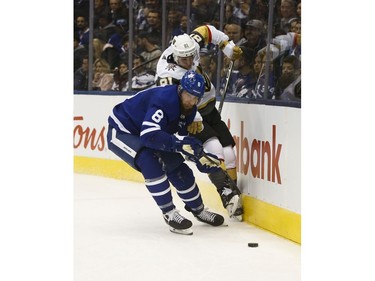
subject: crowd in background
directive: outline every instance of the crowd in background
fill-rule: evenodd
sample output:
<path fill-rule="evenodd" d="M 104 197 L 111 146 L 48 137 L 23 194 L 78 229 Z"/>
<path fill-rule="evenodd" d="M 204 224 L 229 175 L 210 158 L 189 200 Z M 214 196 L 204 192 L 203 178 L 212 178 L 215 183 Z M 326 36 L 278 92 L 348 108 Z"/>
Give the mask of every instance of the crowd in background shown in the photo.
<path fill-rule="evenodd" d="M 134 41 L 129 43 L 129 0 L 94 0 L 94 25 L 92 45 L 93 49 L 93 65 L 92 90 L 105 91 L 138 91 L 154 85 L 155 72 L 158 59 L 163 51 L 162 45 L 168 46 L 173 37 L 187 32 L 188 22 L 192 30 L 202 24 L 211 24 L 220 30 L 220 1 L 212 0 L 191 0 L 190 17 L 186 16 L 187 1 L 167 1 L 167 31 L 166 42 L 162 42 L 162 0 L 133 1 Z M 243 56 L 234 62 L 227 89 L 227 96 L 251 99 L 263 98 L 266 91 L 269 99 L 301 100 L 301 0 L 274 0 L 272 35 L 272 44 L 270 48 L 270 68 L 266 71 L 267 28 L 269 9 L 267 0 L 225 1 L 225 6 L 223 32 L 237 45 L 243 50 Z M 88 57 L 89 35 L 89 0 L 74 0 L 74 90 L 88 90 L 89 61 Z M 223 90 L 230 60 L 223 58 L 220 71 L 217 71 L 219 52 L 215 47 L 207 46 L 200 51 L 200 63 L 215 85 L 221 85 L 217 90 L 218 96 Z M 129 52 L 132 52 L 132 65 L 133 73 L 132 82 L 128 82 L 128 62 Z M 268 83 L 268 91 L 264 90 Z"/>

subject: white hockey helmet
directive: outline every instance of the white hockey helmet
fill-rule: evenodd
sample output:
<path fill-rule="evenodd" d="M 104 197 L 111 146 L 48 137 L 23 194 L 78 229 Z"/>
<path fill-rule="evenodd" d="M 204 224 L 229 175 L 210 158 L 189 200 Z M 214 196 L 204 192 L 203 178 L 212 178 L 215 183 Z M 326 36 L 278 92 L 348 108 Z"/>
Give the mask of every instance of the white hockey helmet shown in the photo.
<path fill-rule="evenodd" d="M 188 34 L 181 34 L 183 35 L 174 36 L 173 40 L 171 45 L 173 50 L 173 58 L 177 63 L 178 57 L 187 57 L 194 56 L 196 55 L 196 51 L 195 42 Z"/>

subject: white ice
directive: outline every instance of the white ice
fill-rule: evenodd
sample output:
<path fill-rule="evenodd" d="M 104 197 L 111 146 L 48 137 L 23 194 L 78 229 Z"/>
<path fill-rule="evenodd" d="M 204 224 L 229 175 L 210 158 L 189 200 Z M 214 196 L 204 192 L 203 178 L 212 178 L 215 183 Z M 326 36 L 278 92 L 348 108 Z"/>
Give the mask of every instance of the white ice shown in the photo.
<path fill-rule="evenodd" d="M 190 236 L 171 233 L 166 225 L 158 208 L 143 184 L 127 181 L 88 175 L 74 174 L 74 281 L 136 281 L 140 280 L 165 281 L 175 280 L 180 281 L 221 280 L 226 281 L 237 280 L 272 281 L 294 281 L 301 280 L 301 249 L 300 245 L 244 222 L 231 221 L 222 210 L 211 209 L 225 216 L 229 227 L 212 227 L 199 222 L 189 213 L 184 210 L 180 200 L 174 193 L 174 201 L 181 213 L 192 220 L 194 234 Z M 259 243 L 259 247 L 255 248 L 248 247 L 249 242 Z"/>

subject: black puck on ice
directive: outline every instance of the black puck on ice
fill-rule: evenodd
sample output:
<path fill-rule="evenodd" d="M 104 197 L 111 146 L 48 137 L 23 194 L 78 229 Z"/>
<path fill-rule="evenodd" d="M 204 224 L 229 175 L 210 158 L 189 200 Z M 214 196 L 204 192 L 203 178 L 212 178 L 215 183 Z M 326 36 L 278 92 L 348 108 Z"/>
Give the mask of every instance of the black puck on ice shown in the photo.
<path fill-rule="evenodd" d="M 248 243 L 248 247 L 258 247 L 258 243 Z"/>

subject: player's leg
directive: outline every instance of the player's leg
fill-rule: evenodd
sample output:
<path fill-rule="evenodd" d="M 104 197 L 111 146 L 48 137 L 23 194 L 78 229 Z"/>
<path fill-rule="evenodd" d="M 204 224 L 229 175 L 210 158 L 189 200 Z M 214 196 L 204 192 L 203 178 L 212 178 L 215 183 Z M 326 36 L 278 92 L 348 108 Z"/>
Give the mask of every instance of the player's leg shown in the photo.
<path fill-rule="evenodd" d="M 169 182 L 158 156 L 155 155 L 154 151 L 147 148 L 142 147 L 139 141 L 139 137 L 117 131 L 113 128 L 109 128 L 107 136 L 108 148 L 119 157 L 135 169 L 141 172 L 144 178 L 146 187 L 152 196 L 154 200 L 162 212 L 165 221 L 170 227 L 170 231 L 185 234 L 193 234 L 190 228 L 192 225 L 191 221 L 180 215 L 173 203 L 173 199 Z"/>
<path fill-rule="evenodd" d="M 230 202 L 226 207 L 231 217 L 235 217 L 239 220 L 242 220 L 242 216 L 243 212 L 241 200 L 241 192 L 237 185 L 236 157 L 234 149 L 235 143 L 232 135 L 229 130 L 227 126 L 221 119 L 221 117 L 216 108 L 212 110 L 212 112 L 207 120 L 212 128 L 217 134 L 218 139 L 223 148 L 226 177 L 225 182 L 227 183 L 233 194 L 232 194 L 227 190 L 222 191 L 223 202 Z M 211 180 L 221 181 L 223 176 L 218 175 L 214 175 L 214 177 L 218 176 L 220 178 Z M 224 195 L 228 194 L 228 196 Z"/>
<path fill-rule="evenodd" d="M 226 170 L 228 174 L 235 183 L 237 184 L 237 179 L 236 160 L 236 155 L 234 149 L 235 148 L 231 145 L 230 145 L 223 147 L 223 148 Z"/>
<path fill-rule="evenodd" d="M 162 160 L 169 180 L 176 189 L 178 195 L 185 204 L 185 209 L 193 213 L 196 218 L 202 222 L 215 226 L 223 225 L 224 219 L 221 215 L 211 212 L 204 208 L 204 205 L 200 193 L 199 188 L 195 181 L 195 176 L 194 178 L 193 172 L 188 165 L 184 162 L 184 158 L 180 154 L 172 153 L 157 153 L 160 155 Z"/>
<path fill-rule="evenodd" d="M 209 174 L 209 177 L 211 181 L 215 186 L 220 196 L 223 205 L 227 210 L 230 217 L 236 216 L 239 221 L 243 219 L 239 216 L 243 213 L 240 195 L 241 193 L 236 184 L 236 161 L 235 154 L 231 156 L 227 149 L 223 149 L 223 147 L 217 136 L 219 133 L 211 127 L 210 123 L 216 120 L 218 118 L 210 118 L 210 116 L 205 116 L 203 121 L 204 125 L 204 130 L 200 133 L 194 136 L 201 140 L 206 151 L 215 155 L 222 161 L 222 170 L 218 170 L 217 172 Z M 225 157 L 231 161 L 227 161 L 232 168 L 227 172 L 227 166 L 226 168 Z M 230 141 L 227 134 L 225 140 L 228 144 Z M 230 170 L 235 181 L 229 176 L 229 172 Z M 205 122 L 206 119 L 209 122 Z M 230 144 L 229 147 L 233 147 Z"/>

